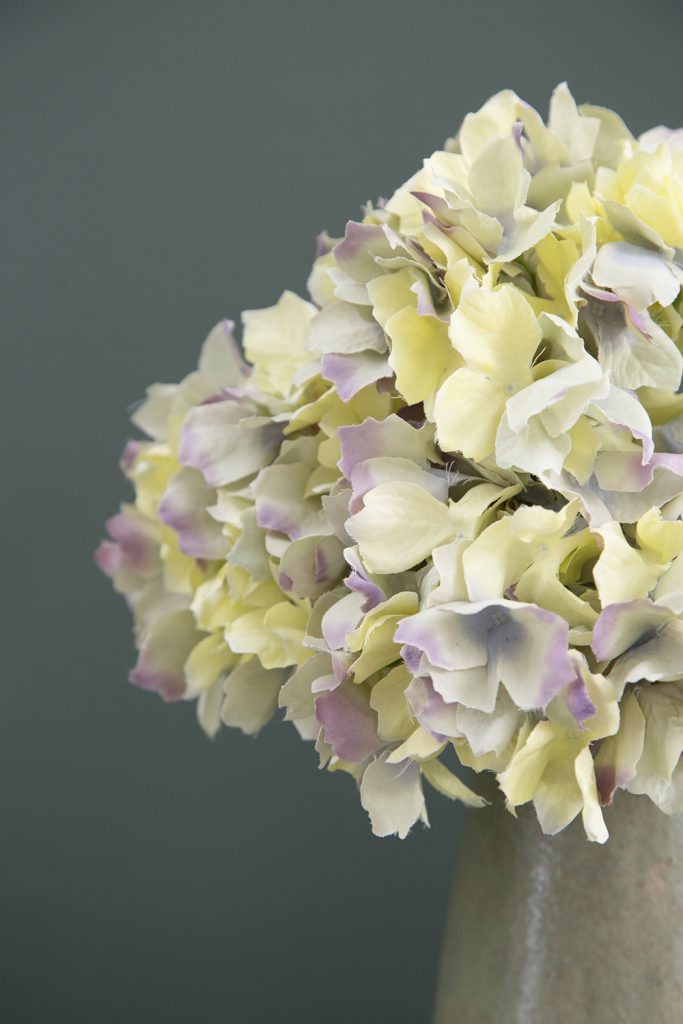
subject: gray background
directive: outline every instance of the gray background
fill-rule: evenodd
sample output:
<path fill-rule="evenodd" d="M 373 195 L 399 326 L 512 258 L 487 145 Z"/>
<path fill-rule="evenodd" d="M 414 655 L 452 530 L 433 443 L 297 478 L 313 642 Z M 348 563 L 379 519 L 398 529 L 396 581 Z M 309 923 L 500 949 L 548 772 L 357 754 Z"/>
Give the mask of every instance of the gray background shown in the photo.
<path fill-rule="evenodd" d="M 432 2 L 238 3 L 130 0 L 45 3 L 1 0 L 0 43 L 2 300 L 0 306 L 4 427 L 2 621 L 7 662 L 0 688 L 0 1019 L 3 1024 L 216 1021 L 427 1022 L 445 898 L 463 814 L 436 794 L 430 802 L 432 825 L 404 842 L 373 839 L 351 781 L 317 772 L 314 753 L 287 725 L 271 724 L 256 741 L 225 731 L 213 744 L 202 737 L 190 706 L 167 706 L 125 683 L 134 656 L 127 610 L 91 563 L 103 521 L 129 493 L 115 466 L 128 428 L 126 409 L 153 380 L 175 381 L 194 366 L 200 342 L 215 320 L 275 301 L 285 286 L 303 292 L 317 231 L 339 233 L 365 200 L 390 193 L 475 108 L 497 89 L 510 86 L 545 112 L 552 85 L 566 77 L 578 98 L 616 107 L 635 130 L 683 122 L 680 81 L 683 8 L 676 2 L 455 3 Z"/>

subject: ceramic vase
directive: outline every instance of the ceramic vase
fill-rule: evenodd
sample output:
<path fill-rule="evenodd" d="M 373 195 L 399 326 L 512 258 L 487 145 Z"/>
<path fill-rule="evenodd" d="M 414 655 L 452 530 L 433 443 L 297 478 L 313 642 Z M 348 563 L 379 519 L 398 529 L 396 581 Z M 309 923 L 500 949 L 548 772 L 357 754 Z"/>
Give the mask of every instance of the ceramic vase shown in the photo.
<path fill-rule="evenodd" d="M 491 807 L 467 812 L 458 854 L 439 967 L 433 1024 L 683 1024 L 683 817 L 669 818 L 646 798 L 621 792 L 604 814 L 611 838 L 603 845 L 587 842 L 579 819 L 555 837 L 544 836 L 531 807 L 520 808 L 517 819 L 506 811 L 500 794 L 495 794 Z"/>

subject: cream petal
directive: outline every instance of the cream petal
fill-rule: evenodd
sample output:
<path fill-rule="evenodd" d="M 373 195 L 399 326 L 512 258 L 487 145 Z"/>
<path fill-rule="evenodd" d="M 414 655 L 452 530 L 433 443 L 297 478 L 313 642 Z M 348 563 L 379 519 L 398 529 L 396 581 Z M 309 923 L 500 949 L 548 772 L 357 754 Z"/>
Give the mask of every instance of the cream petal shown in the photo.
<path fill-rule="evenodd" d="M 259 732 L 272 717 L 277 707 L 279 690 L 287 677 L 287 672 L 280 669 L 265 670 L 256 658 L 252 658 L 239 664 L 227 677 L 224 684 L 225 697 L 221 709 L 221 720 L 228 726 L 236 727 L 246 734 L 253 735 Z"/>
<path fill-rule="evenodd" d="M 601 843 L 606 842 L 609 836 L 599 804 L 594 763 L 589 748 L 585 747 L 578 755 L 575 761 L 575 773 L 583 801 L 583 806 L 581 811 L 582 819 L 587 838 L 591 841 Z"/>
<path fill-rule="evenodd" d="M 641 310 L 657 302 L 664 306 L 670 305 L 676 298 L 680 289 L 680 283 L 662 256 L 655 251 L 623 241 L 606 243 L 598 251 L 592 270 L 593 279 L 598 286 L 610 289 L 628 303 Z"/>
<path fill-rule="evenodd" d="M 203 344 L 198 363 L 199 371 L 210 387 L 211 393 L 215 393 L 226 387 L 237 387 L 244 383 L 252 370 L 244 360 L 239 346 L 234 336 L 234 321 L 223 320 L 212 329 Z"/>
<path fill-rule="evenodd" d="M 324 354 L 351 354 L 369 350 L 384 354 L 387 348 L 386 338 L 379 324 L 359 307 L 346 302 L 335 301 L 317 314 L 311 325 L 310 348 Z"/>
<path fill-rule="evenodd" d="M 373 833 L 378 836 L 397 834 L 400 838 L 405 838 L 414 824 L 420 820 L 428 824 L 426 808 L 422 786 L 420 769 L 416 764 L 392 765 L 388 764 L 385 758 L 380 757 L 368 765 L 363 774 L 360 789 L 361 804 L 370 816 Z"/>
<path fill-rule="evenodd" d="M 500 681 L 495 665 L 477 666 L 465 669 L 447 670 L 426 664 L 425 668 L 433 682 L 434 690 L 445 702 L 460 705 L 465 708 L 489 714 L 493 712 L 496 704 Z"/>
<path fill-rule="evenodd" d="M 208 738 L 213 739 L 221 728 L 221 719 L 220 715 L 223 698 L 223 681 L 220 677 L 209 689 L 202 691 L 197 699 L 197 718 L 201 727 Z"/>
<path fill-rule="evenodd" d="M 244 311 L 242 315 L 243 327 L 243 344 L 246 357 L 255 367 L 254 378 L 257 386 L 266 386 L 277 394 L 288 394 L 293 373 L 310 360 L 307 344 L 311 327 L 311 323 L 317 312 L 316 307 L 289 291 L 285 291 L 274 306 L 261 309 Z"/>
<path fill-rule="evenodd" d="M 433 547 L 453 539 L 456 527 L 448 507 L 419 485 L 409 482 L 382 483 L 365 494 L 363 509 L 348 520 L 346 530 L 357 543 L 363 560 L 368 570 L 375 573 L 398 573 L 416 566 L 430 554 Z"/>
<path fill-rule="evenodd" d="M 391 341 L 391 351 L 389 362 L 396 376 L 396 388 L 409 404 L 424 402 L 426 407 L 431 407 L 436 393 L 441 383 L 448 375 L 462 364 L 462 360 L 454 350 L 449 339 L 447 326 L 438 319 L 421 315 L 417 309 L 407 306 L 391 316 L 386 324 L 386 331 Z"/>
<path fill-rule="evenodd" d="M 422 763 L 422 775 L 437 791 L 450 799 L 461 801 L 470 807 L 482 807 L 488 804 L 486 800 L 474 792 L 454 774 L 448 770 L 444 764 L 436 758 Z"/>
<path fill-rule="evenodd" d="M 448 377 L 437 392 L 434 407 L 434 415 L 438 442 L 443 451 L 461 451 L 466 457 L 478 460 L 484 459 L 494 451 L 497 431 L 505 407 L 506 399 L 504 388 L 498 380 L 488 377 L 477 371 L 462 367 Z"/>
<path fill-rule="evenodd" d="M 613 522 L 597 528 L 593 531 L 602 538 L 603 549 L 593 570 L 593 576 L 602 606 L 628 601 L 638 598 L 646 598 L 657 582 L 659 571 L 640 552 L 628 543 L 621 527 L 618 523 Z"/>
<path fill-rule="evenodd" d="M 510 746 L 527 716 L 517 708 L 505 690 L 500 687 L 492 713 L 487 713 L 471 708 L 462 706 L 458 707 L 458 722 L 461 733 L 466 739 L 475 757 L 493 753 L 500 758 Z"/>
<path fill-rule="evenodd" d="M 548 472 L 560 473 L 571 448 L 571 438 L 568 433 L 557 437 L 551 437 L 542 424 L 536 420 L 527 421 L 518 433 L 513 430 L 510 425 L 507 408 L 498 427 L 495 439 L 495 455 L 497 464 L 504 468 L 515 468 L 540 476 Z"/>
<path fill-rule="evenodd" d="M 384 741 L 391 742 L 405 739 L 415 728 L 406 700 L 405 693 L 412 677 L 404 665 L 393 668 L 380 678 L 372 687 L 370 697 L 370 705 L 377 714 L 377 732 Z"/>
<path fill-rule="evenodd" d="M 637 775 L 642 778 L 655 778 L 670 782 L 674 770 L 680 761 L 683 750 L 683 688 L 680 681 L 665 682 L 643 687 L 638 690 L 636 696 L 645 720 L 645 730 L 643 752 L 637 766 Z"/>
<path fill-rule="evenodd" d="M 236 660 L 235 656 L 230 650 L 220 632 L 216 632 L 204 637 L 194 646 L 187 659 L 184 666 L 184 672 L 187 684 L 185 696 L 189 698 L 195 697 L 213 687 L 216 682 L 223 678 L 225 672 L 235 664 Z"/>
<path fill-rule="evenodd" d="M 545 429 L 551 437 L 556 437 L 571 428 L 578 418 L 587 408 L 591 399 L 600 397 L 607 392 L 608 384 L 598 362 L 587 354 L 577 362 L 565 366 L 531 384 L 508 400 L 506 409 L 508 421 L 512 430 L 518 432 L 522 430 L 532 416 L 539 416 Z"/>
<path fill-rule="evenodd" d="M 318 680 L 329 674 L 331 666 L 330 656 L 324 652 L 310 658 L 285 680 L 278 693 L 278 705 L 285 710 L 285 720 L 293 722 L 303 739 L 316 740 L 321 726 L 315 716 L 315 703 L 313 687 Z"/>
<path fill-rule="evenodd" d="M 469 368 L 506 383 L 518 380 L 526 375 L 542 338 L 542 331 L 531 307 L 518 290 L 509 284 L 496 290 L 469 290 L 463 297 L 451 320 L 449 332 L 453 345 L 462 356 Z"/>

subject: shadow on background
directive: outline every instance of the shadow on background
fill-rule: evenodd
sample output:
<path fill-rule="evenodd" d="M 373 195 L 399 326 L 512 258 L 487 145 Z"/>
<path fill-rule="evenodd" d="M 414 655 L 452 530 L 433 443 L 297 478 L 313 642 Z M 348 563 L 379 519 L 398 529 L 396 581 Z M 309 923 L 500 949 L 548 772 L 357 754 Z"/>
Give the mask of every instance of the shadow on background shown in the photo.
<path fill-rule="evenodd" d="M 103 521 L 129 493 L 115 466 L 128 429 L 126 410 L 153 380 L 176 381 L 194 366 L 202 338 L 219 318 L 273 303 L 286 286 L 303 293 L 318 231 L 340 234 L 365 200 L 390 193 L 475 108 L 497 89 L 510 86 L 545 112 L 551 87 L 566 77 L 577 98 L 616 107 L 636 132 L 660 122 L 681 124 L 679 53 L 683 11 L 675 1 L 555 4 L 362 3 L 94 2 L 5 2 L 0 9 L 0 64 L 3 143 L 2 237 L 4 244 L 2 327 L 5 431 L 3 615 L 9 659 L 0 690 L 1 856 L 0 1018 L 4 1024 L 215 1021 L 421 1024 L 429 1019 L 435 965 L 461 811 L 433 793 L 430 804 L 432 827 L 403 842 L 373 839 L 351 780 L 317 772 L 315 754 L 288 725 L 272 724 L 256 742 L 233 731 L 207 742 L 187 705 L 169 707 L 125 684 L 133 653 L 128 612 L 91 563 Z"/>

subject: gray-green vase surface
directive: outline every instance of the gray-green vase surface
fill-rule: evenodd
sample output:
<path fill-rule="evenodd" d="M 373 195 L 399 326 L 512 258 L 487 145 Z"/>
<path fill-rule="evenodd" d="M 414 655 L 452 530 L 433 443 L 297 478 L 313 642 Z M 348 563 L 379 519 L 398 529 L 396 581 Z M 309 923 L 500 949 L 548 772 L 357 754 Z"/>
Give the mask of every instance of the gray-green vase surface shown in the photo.
<path fill-rule="evenodd" d="M 604 815 L 611 835 L 605 846 L 587 842 L 579 819 L 556 837 L 544 837 L 531 807 L 521 808 L 517 820 L 506 811 L 499 793 L 489 808 L 468 812 L 458 856 L 439 969 L 434 1024 L 683 1024 L 683 817 L 669 818 L 644 797 L 621 793 Z"/>

